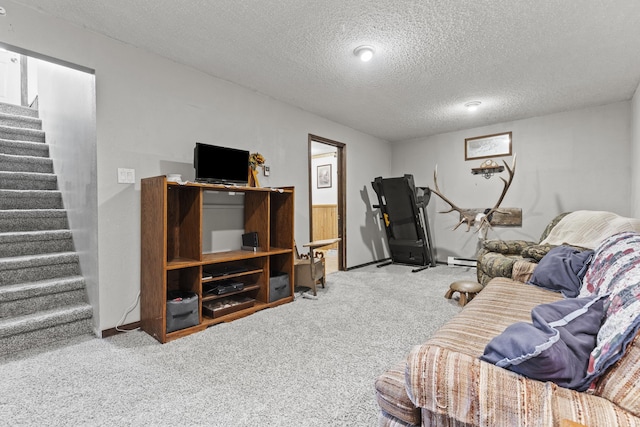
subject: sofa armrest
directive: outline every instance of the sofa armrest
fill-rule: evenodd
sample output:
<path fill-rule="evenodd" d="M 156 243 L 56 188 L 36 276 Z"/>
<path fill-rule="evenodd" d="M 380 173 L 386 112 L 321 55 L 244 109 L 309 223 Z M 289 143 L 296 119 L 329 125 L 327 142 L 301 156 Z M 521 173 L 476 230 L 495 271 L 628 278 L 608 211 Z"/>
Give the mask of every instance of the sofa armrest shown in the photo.
<path fill-rule="evenodd" d="M 512 279 L 520 282 L 527 283 L 531 278 L 534 271 L 538 264 L 529 260 L 519 260 L 514 263 L 512 271 Z"/>
<path fill-rule="evenodd" d="M 551 414 L 550 395 L 544 382 L 528 380 L 519 375 L 463 353 L 432 345 L 426 344 L 414 348 L 408 357 L 406 378 L 409 397 L 415 405 L 435 414 L 456 420 L 462 425 L 501 425 L 505 426 L 532 425 L 554 425 Z M 523 396 L 527 396 L 528 402 L 521 401 Z"/>
<path fill-rule="evenodd" d="M 521 254 L 524 258 L 529 258 L 538 262 L 553 248 L 557 245 L 544 244 L 544 245 L 535 244 L 528 247 L 524 248 Z"/>
<path fill-rule="evenodd" d="M 640 419 L 606 399 L 596 396 L 560 387 L 553 383 L 532 380 L 464 353 L 429 344 L 413 348 L 407 360 L 406 380 L 409 397 L 416 406 L 437 415 L 456 421 L 456 425 L 512 426 L 521 425 L 558 425 L 562 419 L 575 421 L 586 425 L 640 426 Z"/>
<path fill-rule="evenodd" d="M 500 253 L 507 255 L 520 255 L 524 249 L 530 246 L 537 245 L 536 242 L 521 240 L 484 240 L 483 243 L 483 248 L 491 252 L 495 252 Z"/>

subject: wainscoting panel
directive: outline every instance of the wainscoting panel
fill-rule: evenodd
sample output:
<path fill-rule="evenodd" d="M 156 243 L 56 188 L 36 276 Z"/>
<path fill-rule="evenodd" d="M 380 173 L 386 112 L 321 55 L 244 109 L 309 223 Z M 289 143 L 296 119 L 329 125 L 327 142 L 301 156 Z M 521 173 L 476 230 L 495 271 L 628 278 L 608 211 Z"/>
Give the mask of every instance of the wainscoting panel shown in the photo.
<path fill-rule="evenodd" d="M 322 205 L 313 205 L 312 209 L 313 227 L 313 241 L 339 237 L 338 236 L 337 217 L 337 204 L 324 204 Z M 337 243 L 333 245 L 322 249 L 335 249 L 339 248 Z"/>

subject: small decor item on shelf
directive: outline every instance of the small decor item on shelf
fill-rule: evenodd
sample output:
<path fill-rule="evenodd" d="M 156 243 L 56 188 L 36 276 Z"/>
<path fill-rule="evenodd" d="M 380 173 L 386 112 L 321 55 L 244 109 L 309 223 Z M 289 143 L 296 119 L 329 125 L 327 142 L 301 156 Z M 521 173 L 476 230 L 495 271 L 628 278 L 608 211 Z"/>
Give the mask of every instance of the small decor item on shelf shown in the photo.
<path fill-rule="evenodd" d="M 263 166 L 265 162 L 264 156 L 257 152 L 250 154 L 249 160 L 249 178 L 248 182 L 250 187 L 260 187 L 257 170 L 258 166 Z"/>
<path fill-rule="evenodd" d="M 486 179 L 490 179 L 495 173 L 499 173 L 504 171 L 504 166 L 498 165 L 495 161 L 491 160 L 486 160 L 477 168 L 472 168 L 471 173 L 475 175 L 479 174 L 483 175 Z"/>

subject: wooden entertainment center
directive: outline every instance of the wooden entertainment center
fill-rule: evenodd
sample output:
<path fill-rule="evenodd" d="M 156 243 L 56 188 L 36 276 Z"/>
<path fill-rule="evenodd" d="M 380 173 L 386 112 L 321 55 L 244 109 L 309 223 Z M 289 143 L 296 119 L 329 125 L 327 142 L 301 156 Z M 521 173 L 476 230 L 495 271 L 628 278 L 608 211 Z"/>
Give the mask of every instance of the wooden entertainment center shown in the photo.
<path fill-rule="evenodd" d="M 294 187 L 272 188 L 238 187 L 228 185 L 168 182 L 165 176 L 141 179 L 141 328 L 162 343 L 203 330 L 209 326 L 243 317 L 260 310 L 293 301 L 294 229 Z M 235 250 L 213 253 L 203 253 L 203 215 L 216 215 L 215 209 L 209 209 L 203 214 L 206 192 L 239 193 L 244 197 L 244 233 L 257 232 L 259 247 L 255 250 Z M 167 332 L 167 308 L 168 294 L 173 291 L 182 291 L 197 294 L 197 318 L 194 310 L 194 324 L 171 332 Z M 219 295 L 206 293 L 203 289 L 219 282 L 230 281 L 243 284 L 241 289 Z M 279 273 L 288 287 L 281 298 L 270 286 L 270 275 L 275 272 Z M 241 242 L 228 242 L 229 246 L 240 248 Z"/>

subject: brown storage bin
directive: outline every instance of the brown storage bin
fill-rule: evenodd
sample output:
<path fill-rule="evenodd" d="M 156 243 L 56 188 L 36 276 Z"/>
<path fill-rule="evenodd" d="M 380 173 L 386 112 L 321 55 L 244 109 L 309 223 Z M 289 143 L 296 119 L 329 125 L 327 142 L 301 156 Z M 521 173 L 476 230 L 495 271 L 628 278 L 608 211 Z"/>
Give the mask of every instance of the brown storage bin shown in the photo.
<path fill-rule="evenodd" d="M 253 307 L 255 303 L 254 299 L 246 297 L 238 297 L 236 298 L 226 298 L 213 300 L 203 303 L 202 310 L 204 315 L 215 319 L 234 312 L 248 308 Z"/>

